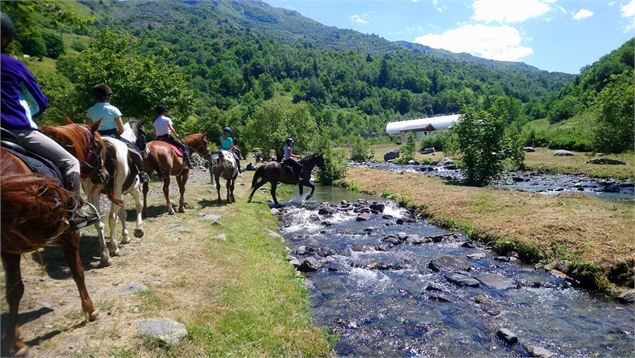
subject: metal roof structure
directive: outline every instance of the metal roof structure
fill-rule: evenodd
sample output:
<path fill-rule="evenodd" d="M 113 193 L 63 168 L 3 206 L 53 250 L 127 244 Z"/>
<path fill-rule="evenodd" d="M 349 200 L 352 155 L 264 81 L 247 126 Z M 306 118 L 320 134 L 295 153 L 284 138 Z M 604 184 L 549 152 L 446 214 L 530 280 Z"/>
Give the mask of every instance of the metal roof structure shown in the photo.
<path fill-rule="evenodd" d="M 460 114 L 454 114 L 442 116 L 416 119 L 403 121 L 391 122 L 387 123 L 386 128 L 386 133 L 390 135 L 397 135 L 411 131 L 424 131 L 428 132 L 443 129 L 447 129 L 451 128 L 453 124 L 459 120 Z"/>

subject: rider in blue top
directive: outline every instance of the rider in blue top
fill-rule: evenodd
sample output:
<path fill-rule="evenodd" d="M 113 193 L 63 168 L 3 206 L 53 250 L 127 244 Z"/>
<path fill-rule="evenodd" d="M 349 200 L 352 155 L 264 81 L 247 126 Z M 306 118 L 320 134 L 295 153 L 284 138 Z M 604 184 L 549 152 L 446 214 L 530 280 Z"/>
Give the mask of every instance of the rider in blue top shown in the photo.
<path fill-rule="evenodd" d="M 239 150 L 234 143 L 234 140 L 232 136 L 232 131 L 230 127 L 225 127 L 223 130 L 223 134 L 220 141 L 220 149 L 222 150 L 229 151 L 233 153 L 236 161 L 239 172 L 241 172 L 240 162 L 240 158 L 238 154 Z"/>
<path fill-rule="evenodd" d="M 125 143 L 129 148 L 129 154 L 138 170 L 139 176 L 141 183 L 147 183 L 150 177 L 145 173 L 143 159 L 143 151 L 134 144 L 120 135 L 124 132 L 124 127 L 122 119 L 122 113 L 118 108 L 110 104 L 109 102 L 113 94 L 109 86 L 105 84 L 98 84 L 93 89 L 93 95 L 95 103 L 87 112 L 87 122 L 89 125 L 98 120 L 101 119 L 100 125 L 98 131 L 103 136 L 109 136 L 117 139 Z"/>

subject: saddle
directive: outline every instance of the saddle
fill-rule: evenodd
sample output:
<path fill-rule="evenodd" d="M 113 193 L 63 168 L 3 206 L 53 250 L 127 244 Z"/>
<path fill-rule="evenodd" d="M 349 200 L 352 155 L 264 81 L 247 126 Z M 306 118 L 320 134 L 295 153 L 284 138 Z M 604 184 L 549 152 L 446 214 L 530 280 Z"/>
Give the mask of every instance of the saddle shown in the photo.
<path fill-rule="evenodd" d="M 160 139 L 156 139 L 163 142 L 169 145 L 172 149 L 175 154 L 179 157 L 183 158 L 183 154 L 182 151 L 178 147 L 166 140 Z"/>
<path fill-rule="evenodd" d="M 55 179 L 62 187 L 66 187 L 67 180 L 61 170 L 49 160 L 37 154 L 30 152 L 19 144 L 17 139 L 13 133 L 4 129 L 0 129 L 1 135 L 1 146 L 24 162 L 32 172 L 46 176 Z"/>

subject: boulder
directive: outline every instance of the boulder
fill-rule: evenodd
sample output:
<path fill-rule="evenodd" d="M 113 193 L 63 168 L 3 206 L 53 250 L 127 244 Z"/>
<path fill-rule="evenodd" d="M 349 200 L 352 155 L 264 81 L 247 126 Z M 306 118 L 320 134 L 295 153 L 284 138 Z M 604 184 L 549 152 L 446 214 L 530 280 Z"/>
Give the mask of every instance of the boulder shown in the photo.
<path fill-rule="evenodd" d="M 385 205 L 386 204 L 382 203 L 375 202 L 370 205 L 370 209 L 373 210 L 377 211 L 381 213 L 385 210 Z"/>
<path fill-rule="evenodd" d="M 482 273 L 475 277 L 479 282 L 486 286 L 497 289 L 507 289 L 517 287 L 514 281 L 505 277 L 496 274 Z"/>
<path fill-rule="evenodd" d="M 616 297 L 617 300 L 623 303 L 631 303 L 631 304 L 635 302 L 635 290 L 630 290 L 623 293 Z"/>
<path fill-rule="evenodd" d="M 490 305 L 494 303 L 494 300 L 489 296 L 485 294 L 480 294 L 474 297 L 474 301 L 477 303 Z"/>
<path fill-rule="evenodd" d="M 156 339 L 161 343 L 173 346 L 178 345 L 187 335 L 187 331 L 185 325 L 170 319 L 164 319 L 157 318 L 153 319 L 146 319 L 139 322 L 137 330 L 140 335 Z"/>
<path fill-rule="evenodd" d="M 474 260 L 478 260 L 482 259 L 486 257 L 486 254 L 482 252 L 479 252 L 475 253 L 469 254 L 466 256 L 470 259 Z"/>
<path fill-rule="evenodd" d="M 593 158 L 595 159 L 591 159 L 586 162 L 588 164 L 609 165 L 626 165 L 626 162 L 619 160 L 607 158 Z"/>
<path fill-rule="evenodd" d="M 417 165 L 418 163 L 417 161 L 413 160 L 409 160 L 408 163 L 410 165 Z"/>
<path fill-rule="evenodd" d="M 554 356 L 554 353 L 553 353 L 548 350 L 538 346 L 529 345 L 524 343 L 523 347 L 529 356 L 530 357 L 550 358 Z"/>
<path fill-rule="evenodd" d="M 436 272 L 441 271 L 469 271 L 472 267 L 467 263 L 452 256 L 443 256 L 433 260 L 428 264 L 428 268 L 429 268 Z"/>
<path fill-rule="evenodd" d="M 398 158 L 400 154 L 400 151 L 397 149 L 393 149 L 395 150 L 392 150 L 385 152 L 384 157 L 384 161 L 387 162 L 390 160 L 394 160 Z"/>
<path fill-rule="evenodd" d="M 299 271 L 304 272 L 309 272 L 316 271 L 320 267 L 320 263 L 316 259 L 312 257 L 307 257 L 309 258 L 304 259 L 301 263 L 297 268 Z"/>
<path fill-rule="evenodd" d="M 504 328 L 502 328 L 497 331 L 497 336 L 502 339 L 507 343 L 511 345 L 515 344 L 518 342 L 518 338 L 515 333 L 514 333 L 508 329 Z"/>
<path fill-rule="evenodd" d="M 572 152 L 567 150 L 556 150 L 552 153 L 554 153 L 554 156 L 573 156 L 576 155 Z"/>
<path fill-rule="evenodd" d="M 420 150 L 421 155 L 422 154 L 430 154 L 435 153 L 435 148 L 433 147 L 427 147 Z"/>
<path fill-rule="evenodd" d="M 523 148 L 525 152 L 535 152 L 535 148 L 533 147 L 528 146 Z"/>
<path fill-rule="evenodd" d="M 479 281 L 469 276 L 462 274 L 458 273 L 454 273 L 445 276 L 448 281 L 457 285 L 460 286 L 478 287 L 479 285 Z"/>
<path fill-rule="evenodd" d="M 361 213 L 358 217 L 357 215 L 356 221 L 360 222 L 362 221 L 366 221 L 370 219 L 370 213 Z"/>

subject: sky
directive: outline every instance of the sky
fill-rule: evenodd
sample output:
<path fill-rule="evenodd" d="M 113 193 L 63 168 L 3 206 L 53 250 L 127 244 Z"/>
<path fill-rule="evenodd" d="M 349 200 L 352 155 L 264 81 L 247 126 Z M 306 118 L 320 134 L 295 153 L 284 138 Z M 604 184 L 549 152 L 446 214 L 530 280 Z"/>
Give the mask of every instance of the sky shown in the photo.
<path fill-rule="evenodd" d="M 404 40 L 456 52 L 466 52 L 483 58 L 511 61 L 521 61 L 543 70 L 578 74 L 583 66 L 589 65 L 635 36 L 635 0 L 263 0 L 272 6 L 295 10 L 303 15 L 326 25 L 371 34 L 376 34 L 390 41 Z"/>

